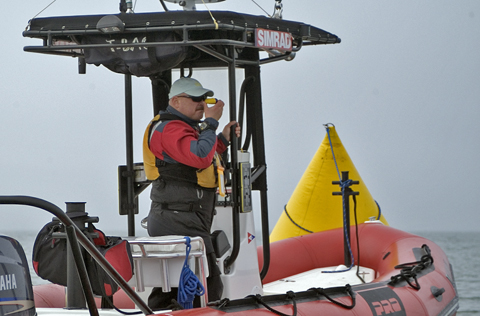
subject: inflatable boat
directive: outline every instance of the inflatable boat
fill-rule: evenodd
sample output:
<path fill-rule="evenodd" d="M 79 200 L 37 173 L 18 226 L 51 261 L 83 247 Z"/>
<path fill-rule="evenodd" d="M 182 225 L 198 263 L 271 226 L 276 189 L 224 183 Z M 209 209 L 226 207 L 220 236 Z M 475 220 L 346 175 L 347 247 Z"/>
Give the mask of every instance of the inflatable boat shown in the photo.
<path fill-rule="evenodd" d="M 361 267 L 356 266 L 347 272 L 338 271 L 347 268 L 338 262 L 343 262 L 343 232 L 342 228 L 282 240 L 271 244 L 271 264 L 268 275 L 264 280 L 264 296 L 250 296 L 243 299 L 221 301 L 217 305 L 185 311 L 177 311 L 173 315 L 266 315 L 268 309 L 272 314 L 297 315 L 454 315 L 458 307 L 458 302 L 452 269 L 445 254 L 436 244 L 424 238 L 389 227 L 377 221 L 373 221 L 358 225 L 358 248 L 354 248 L 354 257 L 360 260 Z M 54 308 L 63 308 L 65 304 L 65 288 L 57 285 L 43 285 L 34 287 L 35 305 L 40 310 Z M 122 291 L 114 296 L 114 304 L 118 309 L 135 309 L 133 302 Z M 352 240 L 353 244 L 357 243 L 357 233 Z M 99 297 L 96 305 L 101 306 Z"/>
<path fill-rule="evenodd" d="M 455 315 L 458 308 L 458 297 L 452 268 L 445 253 L 432 241 L 390 227 L 379 206 L 372 197 L 347 153 L 333 125 L 325 124 L 326 136 L 292 195 L 271 235 L 268 223 L 267 180 L 260 78 L 260 65 L 284 60 L 290 61 L 306 46 L 341 43 L 338 36 L 302 22 L 282 20 L 282 1 L 275 1 L 275 14 L 267 17 L 224 11 L 196 11 L 197 0 L 180 1 L 184 11 L 169 11 L 164 0 L 160 0 L 165 12 L 133 13 L 131 1 L 121 0 L 119 14 L 33 18 L 22 35 L 43 41 L 41 45 L 24 47 L 25 51 L 78 58 L 79 73 L 84 73 L 88 64 L 100 65 L 125 76 L 126 148 L 127 165 L 118 167 L 119 183 L 119 214 L 128 217 L 127 236 L 117 239 L 105 236 L 93 227 L 99 218 L 87 215 L 84 204 L 70 201 L 65 211 L 50 202 L 31 196 L 0 196 L 0 204 L 26 205 L 50 212 L 55 218 L 45 231 L 46 237 L 36 239 L 51 246 L 35 252 L 32 264 L 37 272 L 53 282 L 32 287 L 27 260 L 18 241 L 6 236 L 0 237 L 0 315 L 122 315 L 126 314 L 207 315 Z M 226 69 L 229 89 L 229 116 L 243 126 L 242 142 L 232 142 L 226 180 L 226 196 L 218 196 L 217 213 L 212 229 L 217 260 L 224 286 L 222 300 L 209 302 L 205 281 L 208 271 L 203 240 L 194 236 L 138 237 L 135 231 L 138 197 L 151 183 L 145 179 L 142 163 L 135 163 L 133 157 L 132 91 L 131 76 L 143 76 L 151 78 L 155 113 L 166 107 L 173 68 L 188 76 L 199 69 Z M 164 310 L 152 310 L 146 302 L 152 288 L 159 287 L 167 291 L 172 287 L 184 288 L 192 284 L 184 281 L 184 272 L 195 281 L 196 289 L 202 288 L 198 303 L 176 304 Z M 262 245 L 257 245 L 257 228 L 253 214 L 252 191 L 258 191 L 260 201 Z M 237 101 L 237 69 L 245 70 Z M 59 260 L 59 255 L 65 257 L 44 276 L 45 264 Z"/>
<path fill-rule="evenodd" d="M 364 217 L 368 210 L 355 207 L 351 226 L 325 229 L 315 232 L 305 232 L 292 218 L 304 218 L 309 208 L 304 208 L 304 214 L 293 206 L 286 223 L 280 218 L 276 227 L 292 225 L 292 230 L 284 229 L 284 234 L 277 233 L 277 241 L 270 243 L 270 264 L 267 274 L 262 280 L 261 289 L 241 298 L 225 298 L 202 307 L 184 310 L 155 312 L 161 314 L 184 315 L 263 315 L 267 313 L 284 315 L 454 315 L 459 306 L 453 271 L 446 255 L 435 243 L 425 238 L 392 228 L 380 220 L 383 216 L 378 214 L 358 224 L 358 219 Z M 92 312 L 85 309 L 67 309 L 66 299 L 67 291 L 64 286 L 53 284 L 44 284 L 23 291 L 30 294 L 20 297 L 30 299 L 28 305 L 40 315 L 55 315 L 59 314 L 84 315 Z M 295 194 L 314 197 L 311 193 L 326 184 L 320 180 L 313 186 L 307 186 L 302 183 L 307 178 L 321 179 L 326 170 L 317 166 L 318 161 L 322 161 L 324 165 L 335 164 L 334 154 L 324 155 L 323 147 L 335 141 L 335 148 L 342 163 L 354 167 L 333 127 L 328 127 L 328 133 L 289 202 L 296 201 Z M 120 290 L 112 296 L 112 304 L 117 311 L 103 307 L 101 297 L 95 297 L 95 305 L 100 315 L 117 315 L 139 309 L 127 292 Z M 0 197 L 0 203 L 26 204 L 48 209 L 48 203 L 25 197 Z M 263 250 L 260 245 L 257 249 L 258 264 L 257 275 L 264 264 Z M 316 210 L 319 222 L 323 218 L 328 218 L 329 209 Z M 237 282 L 233 285 L 238 289 L 250 286 L 249 282 Z M 345 241 L 346 229 L 352 234 L 346 246 Z M 27 263 L 22 263 L 28 273 Z M 134 252 L 135 239 L 131 245 Z M 15 302 L 16 306 L 25 300 Z M 24 285 L 28 287 L 28 277 Z M 294 229 L 298 232 L 291 236 Z"/>

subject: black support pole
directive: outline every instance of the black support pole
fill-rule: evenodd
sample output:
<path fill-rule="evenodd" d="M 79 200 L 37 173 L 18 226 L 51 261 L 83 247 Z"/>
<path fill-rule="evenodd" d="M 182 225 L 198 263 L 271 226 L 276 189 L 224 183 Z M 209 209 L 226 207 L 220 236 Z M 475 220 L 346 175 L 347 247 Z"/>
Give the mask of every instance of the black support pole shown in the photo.
<path fill-rule="evenodd" d="M 351 263 L 351 259 L 349 247 L 350 241 L 351 240 L 350 233 L 350 212 L 349 199 L 350 193 L 353 191 L 349 188 L 346 188 L 344 193 L 343 202 L 345 210 L 344 217 L 344 228 L 345 232 L 344 235 L 344 264 L 346 267 L 350 267 Z M 342 172 L 342 181 L 347 181 L 348 179 L 348 172 Z"/>
<path fill-rule="evenodd" d="M 263 253 L 263 266 L 259 276 L 263 279 L 269 270 L 270 258 L 269 223 L 268 210 L 267 185 L 267 174 L 265 148 L 261 88 L 260 65 L 249 65 L 245 67 L 245 78 L 254 78 L 249 83 L 247 90 L 246 88 L 247 120 L 248 128 L 251 133 L 252 140 L 253 162 L 254 166 L 263 169 L 259 176 L 252 184 L 252 189 L 260 191 L 261 213 L 262 237 Z M 259 60 L 259 55 L 257 50 L 251 50 L 249 53 L 250 58 L 254 60 Z"/>
<path fill-rule="evenodd" d="M 126 164 L 127 170 L 124 175 L 127 179 L 127 206 L 126 206 L 128 214 L 128 236 L 135 236 L 135 198 L 134 175 L 133 143 L 133 122 L 132 87 L 132 78 L 131 74 L 125 74 L 125 110 L 126 142 Z"/>
<path fill-rule="evenodd" d="M 346 267 L 350 267 L 352 263 L 352 260 L 350 252 L 351 245 L 350 228 L 350 214 L 349 197 L 352 195 L 359 195 L 359 192 L 355 192 L 349 187 L 355 184 L 359 184 L 359 181 L 353 181 L 349 179 L 349 171 L 342 171 L 342 181 L 332 181 L 332 184 L 336 184 L 341 186 L 343 192 L 333 192 L 333 195 L 342 195 L 343 210 L 344 230 L 344 264 Z"/>
<path fill-rule="evenodd" d="M 119 9 L 121 13 L 125 13 L 127 11 L 127 7 L 126 0 L 120 0 Z"/>
<path fill-rule="evenodd" d="M 74 226 L 66 226 L 65 228 L 69 242 L 68 243 L 68 248 L 71 253 L 72 259 L 76 262 L 83 266 L 77 269 L 78 274 L 73 271 L 69 272 L 74 274 L 80 281 L 82 285 L 88 287 L 87 291 L 92 292 L 91 284 L 87 273 L 81 249 L 78 243 Z M 81 287 L 74 291 L 69 291 L 69 286 L 67 286 L 67 309 L 71 309 L 86 308 L 85 303 L 88 303 L 88 305 L 91 315 L 98 315 L 98 310 L 92 311 L 92 306 L 97 306 L 92 295 L 84 296 L 84 294 Z M 75 306 L 75 304 L 82 304 L 82 306 Z M 71 281 L 70 277 L 67 282 Z"/>
<path fill-rule="evenodd" d="M 232 126 L 231 133 L 231 143 L 230 148 L 231 152 L 232 186 L 232 201 L 233 205 L 232 210 L 233 240 L 233 246 L 231 255 L 224 261 L 224 267 L 225 271 L 229 271 L 230 267 L 235 261 L 239 253 L 240 245 L 240 210 L 239 201 L 240 187 L 238 161 L 237 157 L 238 147 L 238 142 L 233 140 L 236 138 L 235 133 L 235 126 Z M 236 75 L 235 54 L 235 50 L 234 46 L 230 46 L 229 51 L 232 61 L 228 66 L 229 104 L 229 109 L 230 121 L 236 121 Z"/>
<path fill-rule="evenodd" d="M 72 241 L 68 239 L 67 246 L 67 270 L 66 309 L 77 309 L 86 308 L 86 301 L 81 284 L 80 276 L 77 272 L 76 262 L 72 248 Z M 83 229 L 85 226 L 85 222 L 83 219 L 88 215 L 85 211 L 85 203 L 70 203 L 66 202 L 66 214 L 75 212 L 79 214 L 85 214 L 82 216 L 77 216 L 72 220 L 78 227 Z M 67 234 L 66 238 L 71 239 L 72 235 Z M 76 241 L 76 236 L 73 236 L 75 243 Z M 77 251 L 83 255 L 79 248 Z M 83 257 L 81 257 L 81 261 L 83 261 Z"/>
<path fill-rule="evenodd" d="M 173 71 L 169 70 L 164 72 L 160 75 L 149 78 L 151 79 L 152 90 L 153 108 L 154 116 L 158 114 L 160 110 L 166 110 L 169 100 L 168 96 L 171 85 L 172 77 L 172 72 Z"/>

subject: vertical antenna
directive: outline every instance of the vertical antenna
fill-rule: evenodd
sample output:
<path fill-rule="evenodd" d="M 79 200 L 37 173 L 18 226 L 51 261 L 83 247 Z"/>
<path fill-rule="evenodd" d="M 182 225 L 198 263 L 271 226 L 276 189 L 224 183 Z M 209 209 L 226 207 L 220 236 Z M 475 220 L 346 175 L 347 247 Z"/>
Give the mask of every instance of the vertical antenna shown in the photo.
<path fill-rule="evenodd" d="M 274 10 L 274 14 L 273 12 L 272 18 L 281 19 L 282 19 L 283 9 L 283 7 L 282 0 L 276 0 L 275 3 Z"/>
<path fill-rule="evenodd" d="M 134 13 L 133 9 L 133 5 L 132 0 L 126 0 L 126 2 L 127 8 L 126 13 Z"/>
<path fill-rule="evenodd" d="M 119 9 L 121 13 L 126 13 L 127 9 L 126 0 L 120 0 Z"/>
<path fill-rule="evenodd" d="M 133 7 L 132 0 L 120 0 L 120 12 L 123 13 L 134 13 L 133 11 Z"/>

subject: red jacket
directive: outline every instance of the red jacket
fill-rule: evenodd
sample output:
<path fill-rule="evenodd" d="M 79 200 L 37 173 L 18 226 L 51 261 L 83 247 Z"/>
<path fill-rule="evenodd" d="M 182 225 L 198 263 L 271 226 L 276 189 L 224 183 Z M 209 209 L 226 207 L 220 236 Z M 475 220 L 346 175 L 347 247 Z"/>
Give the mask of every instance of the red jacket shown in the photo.
<path fill-rule="evenodd" d="M 217 136 L 213 130 L 209 129 L 199 133 L 197 126 L 199 122 L 189 119 L 169 105 L 167 111 L 178 116 L 183 120 L 171 120 L 165 121 L 156 126 L 151 135 L 150 142 L 150 150 L 156 157 L 168 163 L 179 163 L 196 168 L 202 169 L 209 167 L 212 163 L 215 152 L 222 153 L 226 150 L 228 143 L 221 133 Z M 211 126 L 218 127 L 218 121 L 212 118 L 205 119 Z"/>

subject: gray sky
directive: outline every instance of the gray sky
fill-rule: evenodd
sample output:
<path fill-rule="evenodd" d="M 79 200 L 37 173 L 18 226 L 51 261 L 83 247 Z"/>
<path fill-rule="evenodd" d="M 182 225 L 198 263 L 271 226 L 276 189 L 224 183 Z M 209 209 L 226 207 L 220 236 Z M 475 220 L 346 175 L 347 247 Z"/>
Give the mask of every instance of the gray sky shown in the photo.
<path fill-rule="evenodd" d="M 349 154 L 373 197 L 378 201 L 390 225 L 407 231 L 438 230 L 478 230 L 480 199 L 478 193 L 480 135 L 480 2 L 476 0 L 448 1 L 389 1 L 371 0 L 357 2 L 305 0 L 297 1 L 284 0 L 284 19 L 302 21 L 338 35 L 343 41 L 338 45 L 304 47 L 293 61 L 268 64 L 262 67 L 262 81 L 269 188 L 269 204 L 272 228 L 305 169 L 325 136 L 324 123 L 333 122 Z M 117 165 L 125 163 L 123 76 L 89 65 L 86 75 L 78 75 L 76 59 L 22 52 L 25 45 L 41 45 L 40 41 L 21 37 L 29 20 L 52 1 L 9 1 L 3 6 L 1 59 L 0 172 L 0 195 L 31 195 L 45 199 L 64 208 L 65 201 L 86 201 L 88 214 L 100 217 L 99 227 L 108 233 L 109 229 L 126 231 L 126 217 L 118 216 Z M 134 78 L 134 119 L 135 161 L 141 161 L 141 142 L 144 128 L 153 115 L 149 78 Z M 57 0 L 42 16 L 117 13 L 119 1 Z M 31 208 L 18 206 L 2 207 L 1 230 L 23 227 L 39 230 L 52 216 Z M 225 83 L 227 72 L 217 71 L 212 74 L 195 71 L 194 76 L 216 92 L 216 96 L 228 101 Z M 253 2 L 245 0 L 229 0 L 223 3 L 208 5 L 213 10 L 232 10 L 258 15 L 264 14 Z M 157 0 L 138 0 L 136 12 L 163 11 Z M 148 193 L 141 196 L 139 220 L 147 215 L 149 207 Z M 269 12 L 273 11 L 273 0 L 255 0 Z"/>

